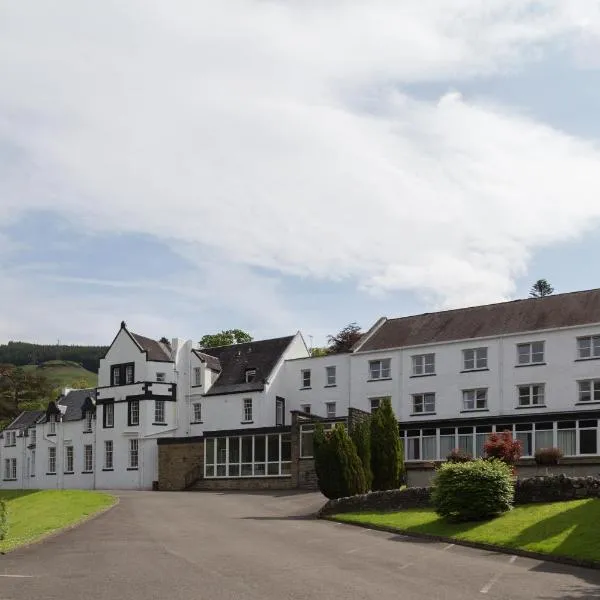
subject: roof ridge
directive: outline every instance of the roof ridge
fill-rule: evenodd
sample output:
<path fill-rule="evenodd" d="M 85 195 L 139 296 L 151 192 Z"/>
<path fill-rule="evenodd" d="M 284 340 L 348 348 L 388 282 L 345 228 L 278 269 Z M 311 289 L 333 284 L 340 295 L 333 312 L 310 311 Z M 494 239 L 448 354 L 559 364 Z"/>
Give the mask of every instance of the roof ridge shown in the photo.
<path fill-rule="evenodd" d="M 233 344 L 226 344 L 218 346 L 213 346 L 204 348 L 200 348 L 194 349 L 200 352 L 205 352 L 206 350 L 210 350 L 226 348 L 231 348 L 243 346 L 253 344 L 259 343 L 277 341 L 275 340 L 293 339 L 296 334 L 292 335 L 275 337 L 257 340 L 253 340 L 249 342 L 244 342 Z"/>

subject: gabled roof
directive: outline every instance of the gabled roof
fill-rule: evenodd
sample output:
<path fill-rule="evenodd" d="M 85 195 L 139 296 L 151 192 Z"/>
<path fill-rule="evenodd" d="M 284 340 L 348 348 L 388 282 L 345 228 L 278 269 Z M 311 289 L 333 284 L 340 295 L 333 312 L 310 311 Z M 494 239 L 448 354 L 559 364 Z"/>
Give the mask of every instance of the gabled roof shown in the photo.
<path fill-rule="evenodd" d="M 590 324 L 600 323 L 600 288 L 586 291 L 552 295 L 541 298 L 532 298 L 418 315 L 385 320 L 355 351 L 364 352 L 410 346 L 520 333 Z"/>
<path fill-rule="evenodd" d="M 88 389 L 83 389 L 71 390 L 65 395 L 60 397 L 57 402 L 59 409 L 63 407 L 62 414 L 62 421 L 75 421 L 83 419 L 85 410 L 89 408 L 93 408 L 96 395 L 96 391 L 93 387 Z"/>
<path fill-rule="evenodd" d="M 202 349 L 201 353 L 218 359 L 221 369 L 221 373 L 216 381 L 205 395 L 209 396 L 222 394 L 239 393 L 263 390 L 267 379 L 285 351 L 295 336 L 284 337 L 219 347 Z M 256 369 L 254 380 L 246 384 L 246 373 L 247 369 Z"/>
<path fill-rule="evenodd" d="M 162 362 L 167 361 L 171 362 L 172 358 L 165 347 L 159 342 L 141 335 L 129 332 L 131 336 L 140 348 L 147 352 L 147 359 L 150 361 L 157 361 Z"/>
<path fill-rule="evenodd" d="M 220 362 L 218 358 L 205 353 L 199 350 L 191 350 L 202 362 L 206 363 L 207 367 L 214 371 L 221 371 L 221 367 Z"/>
<path fill-rule="evenodd" d="M 4 430 L 23 430 L 33 426 L 42 419 L 45 413 L 44 411 L 24 411 L 9 424 Z"/>

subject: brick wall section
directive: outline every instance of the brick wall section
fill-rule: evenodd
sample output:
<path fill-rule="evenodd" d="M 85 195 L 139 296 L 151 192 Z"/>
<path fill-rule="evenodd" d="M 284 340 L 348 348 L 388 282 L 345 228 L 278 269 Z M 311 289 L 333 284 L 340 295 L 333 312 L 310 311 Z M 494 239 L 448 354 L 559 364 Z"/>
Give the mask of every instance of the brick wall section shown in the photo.
<path fill-rule="evenodd" d="M 318 490 L 318 482 L 315 468 L 314 459 L 311 458 L 299 459 L 298 470 L 298 479 L 296 487 L 305 490 Z"/>
<path fill-rule="evenodd" d="M 158 441 L 158 489 L 162 491 L 176 491 L 183 490 L 203 473 L 204 446 L 202 438 L 165 438 Z"/>
<path fill-rule="evenodd" d="M 207 491 L 225 491 L 274 490 L 281 490 L 292 489 L 292 477 L 262 477 L 260 478 L 233 478 L 211 479 L 203 479 L 198 481 L 189 489 Z"/>

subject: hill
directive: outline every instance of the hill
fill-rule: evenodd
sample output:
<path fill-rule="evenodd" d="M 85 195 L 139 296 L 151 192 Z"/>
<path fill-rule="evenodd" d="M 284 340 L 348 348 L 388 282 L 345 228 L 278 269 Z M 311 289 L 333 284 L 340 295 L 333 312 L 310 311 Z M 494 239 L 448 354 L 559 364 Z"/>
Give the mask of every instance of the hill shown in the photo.
<path fill-rule="evenodd" d="M 16 366 L 41 365 L 50 362 L 59 361 L 76 363 L 88 371 L 97 373 L 99 365 L 99 360 L 106 352 L 108 348 L 104 346 L 51 345 L 46 345 L 15 341 L 11 341 L 6 344 L 0 344 L 0 364 L 11 364 Z"/>
<path fill-rule="evenodd" d="M 70 361 L 53 360 L 37 365 L 25 365 L 21 368 L 27 372 L 34 372 L 45 377 L 49 381 L 53 387 L 70 387 L 75 385 L 78 387 L 96 387 L 98 378 L 97 374 L 86 369 L 76 362 Z"/>

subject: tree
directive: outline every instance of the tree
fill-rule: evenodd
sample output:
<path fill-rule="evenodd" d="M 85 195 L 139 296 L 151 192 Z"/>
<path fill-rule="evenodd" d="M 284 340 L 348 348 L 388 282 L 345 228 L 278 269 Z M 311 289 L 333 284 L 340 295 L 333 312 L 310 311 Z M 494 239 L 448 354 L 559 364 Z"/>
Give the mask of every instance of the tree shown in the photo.
<path fill-rule="evenodd" d="M 350 352 L 353 346 L 359 341 L 362 336 L 359 326 L 355 323 L 351 323 L 338 332 L 336 335 L 328 335 L 328 354 L 334 354 Z"/>
<path fill-rule="evenodd" d="M 484 451 L 486 459 L 497 459 L 514 468 L 521 455 L 521 442 L 513 439 L 511 432 L 507 430 L 500 433 L 494 433 L 490 434 L 484 445 Z"/>
<path fill-rule="evenodd" d="M 319 357 L 328 355 L 328 349 L 325 347 L 315 347 L 310 350 L 310 353 L 311 357 Z"/>
<path fill-rule="evenodd" d="M 232 329 L 228 330 L 224 330 L 218 333 L 204 335 L 200 341 L 200 348 L 208 348 L 231 345 L 233 344 L 246 343 L 253 341 L 253 337 L 243 330 L 237 329 Z"/>
<path fill-rule="evenodd" d="M 344 425 L 338 424 L 329 432 L 325 433 L 321 424 L 317 424 L 315 429 L 314 442 L 315 468 L 320 490 L 327 498 L 332 499 L 366 493 L 367 487 L 363 467 L 354 445 Z"/>
<path fill-rule="evenodd" d="M 362 464 L 365 477 L 365 481 L 367 490 L 371 489 L 373 477 L 371 469 L 371 427 L 370 418 L 365 418 L 355 423 L 351 431 L 350 435 Z"/>
<path fill-rule="evenodd" d="M 391 405 L 391 399 L 386 398 L 381 405 L 371 416 L 371 469 L 373 477 L 372 487 L 373 491 L 395 489 L 399 487 L 401 474 L 403 470 L 403 463 L 402 450 L 399 433 L 398 424 Z"/>
<path fill-rule="evenodd" d="M 0 366 L 0 417 L 16 417 L 25 405 L 29 406 L 41 407 L 53 395 L 53 388 L 46 377 L 33 371 L 29 372 L 19 367 L 5 364 Z"/>
<path fill-rule="evenodd" d="M 546 279 L 538 279 L 532 286 L 529 294 L 531 298 L 539 298 L 544 297 L 550 295 L 554 293 L 554 289 Z"/>

